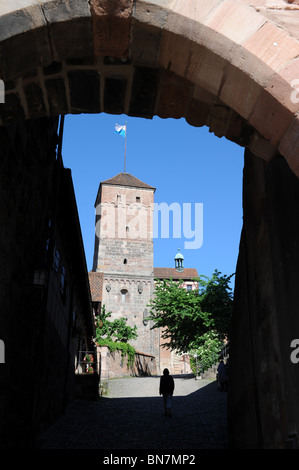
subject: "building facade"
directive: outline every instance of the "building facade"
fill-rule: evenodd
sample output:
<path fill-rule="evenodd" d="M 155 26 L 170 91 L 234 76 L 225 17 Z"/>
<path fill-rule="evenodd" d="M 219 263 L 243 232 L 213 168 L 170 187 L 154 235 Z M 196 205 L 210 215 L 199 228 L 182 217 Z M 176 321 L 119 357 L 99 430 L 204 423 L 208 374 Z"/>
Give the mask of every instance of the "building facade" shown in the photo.
<path fill-rule="evenodd" d="M 96 315 L 100 312 L 101 306 L 105 306 L 106 312 L 111 312 L 111 320 L 122 317 L 126 319 L 129 326 L 137 326 L 138 338 L 130 342 L 138 352 L 155 356 L 158 374 L 162 372 L 165 367 L 169 368 L 171 373 L 189 373 L 190 369 L 185 356 L 179 356 L 165 348 L 164 341 L 161 337 L 162 331 L 150 328 L 154 325 L 148 320 L 149 308 L 149 303 L 153 296 L 155 278 L 164 279 L 183 280 L 186 288 L 195 288 L 194 278 L 198 277 L 196 269 L 183 269 L 183 255 L 177 254 L 175 268 L 153 268 L 153 213 L 155 188 L 145 183 L 128 173 L 120 173 L 114 177 L 100 183 L 95 204 L 96 213 L 95 226 L 95 242 L 93 268 L 89 275 L 92 299 Z"/>
<path fill-rule="evenodd" d="M 155 188 L 144 183 L 128 173 L 121 173 L 110 179 L 102 182 L 101 181 L 95 204 L 96 211 L 95 244 L 93 268 L 90 277 L 93 301 L 105 306 L 107 312 L 111 312 L 111 320 L 122 317 L 126 318 L 128 326 L 137 326 L 138 332 L 138 338 L 132 344 L 136 350 L 157 357 L 159 345 L 157 331 L 151 329 L 151 323 L 147 321 L 148 305 L 153 293 L 154 284 L 153 253 L 153 218 L 152 214 Z M 97 282 L 99 287 L 94 287 Z"/>

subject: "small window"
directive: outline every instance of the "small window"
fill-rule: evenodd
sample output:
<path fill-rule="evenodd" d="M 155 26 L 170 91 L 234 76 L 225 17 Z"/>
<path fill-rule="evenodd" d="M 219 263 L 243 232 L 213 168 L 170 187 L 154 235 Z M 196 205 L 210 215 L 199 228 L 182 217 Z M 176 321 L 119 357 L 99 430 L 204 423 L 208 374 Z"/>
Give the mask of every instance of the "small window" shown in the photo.
<path fill-rule="evenodd" d="M 60 262 L 60 255 L 57 249 L 55 249 L 54 254 L 53 266 L 56 272 L 60 271 L 59 270 Z"/>
<path fill-rule="evenodd" d="M 136 203 L 140 203 L 141 201 L 139 196 L 136 196 Z"/>
<path fill-rule="evenodd" d="M 65 280 L 66 276 L 65 267 L 63 266 L 61 267 L 60 278 L 60 291 L 63 296 L 65 292 Z"/>
<path fill-rule="evenodd" d="M 188 291 L 192 290 L 192 286 L 191 285 L 187 285 L 187 291 Z"/>
<path fill-rule="evenodd" d="M 127 298 L 128 291 L 126 289 L 122 289 L 121 292 L 121 299 L 122 303 L 125 303 Z"/>
<path fill-rule="evenodd" d="M 118 204 L 121 203 L 121 195 L 117 195 L 117 202 Z"/>
<path fill-rule="evenodd" d="M 123 262 L 123 264 L 127 264 L 127 259 L 125 258 Z"/>

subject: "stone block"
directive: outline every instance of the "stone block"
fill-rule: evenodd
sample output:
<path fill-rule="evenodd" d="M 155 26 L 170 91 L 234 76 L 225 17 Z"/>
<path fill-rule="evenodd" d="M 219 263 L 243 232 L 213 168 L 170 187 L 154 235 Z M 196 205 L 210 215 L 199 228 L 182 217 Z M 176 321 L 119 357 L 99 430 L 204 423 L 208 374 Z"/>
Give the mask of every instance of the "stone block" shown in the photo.
<path fill-rule="evenodd" d="M 3 5 L 4 2 L 1 2 L 0 11 L 0 42 L 2 42 L 13 37 L 23 34 L 34 29 L 42 28 L 46 26 L 46 21 L 39 3 L 34 0 L 28 0 L 30 1 L 21 2 L 17 9 L 11 2 L 5 2 L 7 5 Z"/>
<path fill-rule="evenodd" d="M 129 56 L 131 61 L 135 64 L 139 66 L 147 66 L 156 67 L 158 63 L 162 34 L 161 30 L 144 26 L 133 20 L 132 25 L 131 35 L 130 54 Z"/>
<path fill-rule="evenodd" d="M 100 77 L 98 72 L 94 70 L 78 70 L 76 71 L 69 71 L 67 75 L 68 79 L 70 94 L 70 102 L 71 112 L 89 112 L 93 113 L 100 112 Z"/>
<path fill-rule="evenodd" d="M 187 114 L 186 117 L 186 121 L 191 125 L 195 127 L 201 127 L 205 125 L 206 125 L 211 107 L 211 104 L 210 104 L 196 100 L 197 99 L 192 99 L 188 108 Z"/>
<path fill-rule="evenodd" d="M 157 94 L 159 79 L 159 73 L 155 70 L 151 70 L 144 68 L 140 67 L 136 68 L 133 80 L 131 99 L 129 109 L 129 115 L 132 115 L 138 117 L 152 118 L 154 114 L 156 98 Z"/>
<path fill-rule="evenodd" d="M 20 76 L 38 66 L 45 66 L 52 62 L 50 48 L 46 28 L 39 28 L 13 37 L 5 41 L 0 44 L 0 66 L 1 74 L 4 79 L 14 79 L 20 77 Z"/>
<path fill-rule="evenodd" d="M 211 110 L 208 118 L 207 125 L 212 133 L 213 132 L 216 136 L 220 138 L 225 136 L 227 125 L 231 115 L 231 111 L 228 107 L 223 104 L 219 103 L 215 103 Z"/>
<path fill-rule="evenodd" d="M 171 11 L 168 15 L 164 28 L 165 31 L 173 32 L 182 38 L 188 39 L 195 44 L 202 46 L 211 51 L 216 55 L 226 60 L 231 60 L 234 53 L 234 48 L 253 33 L 266 20 L 249 7 L 240 3 L 219 1 L 206 2 L 193 0 L 188 2 L 181 2 L 176 0 L 171 7 Z M 250 17 L 251 21 L 249 22 L 245 15 Z"/>
<path fill-rule="evenodd" d="M 183 2 L 179 0 L 174 0 L 168 14 L 164 29 L 168 31 L 174 32 L 187 39 L 199 44 L 207 44 L 208 42 L 207 33 L 211 37 L 213 32 L 210 28 L 206 28 L 205 25 L 211 16 L 223 2 L 223 0 L 212 0 L 208 2 L 204 0 L 190 0 L 187 2 Z"/>
<path fill-rule="evenodd" d="M 95 55 L 109 55 L 121 58 L 128 55 L 130 39 L 130 29 L 133 4 L 133 0 L 91 0 L 90 4 L 91 12 L 93 35 Z"/>
<path fill-rule="evenodd" d="M 53 116 L 64 115 L 68 113 L 68 109 L 66 92 L 64 78 L 54 78 L 45 80 L 45 85 L 47 92 L 49 107 L 50 114 Z"/>
<path fill-rule="evenodd" d="M 294 114 L 299 111 L 299 60 L 298 58 L 291 61 L 277 73 L 272 76 L 271 80 L 267 83 L 266 90 L 270 93 L 282 104 L 289 110 Z"/>
<path fill-rule="evenodd" d="M 204 89 L 210 93 L 217 95 L 219 91 L 223 78 L 224 71 L 227 63 L 223 58 L 204 48 L 197 46 L 192 52 L 188 61 L 188 67 L 186 64 L 185 78 Z"/>
<path fill-rule="evenodd" d="M 141 23 L 143 26 L 146 25 L 160 29 L 163 29 L 164 25 L 166 21 L 169 10 L 169 2 L 166 0 L 159 0 L 161 1 L 153 0 L 138 0 L 135 5 L 132 16 L 135 22 Z"/>
<path fill-rule="evenodd" d="M 186 121 L 191 125 L 196 126 L 196 127 L 205 125 L 211 108 L 215 100 L 215 96 L 204 89 L 196 85 L 193 89 L 193 93 L 192 98 L 189 105 L 188 110 L 186 117 Z"/>
<path fill-rule="evenodd" d="M 287 10 L 279 9 L 263 9 L 261 12 L 265 17 L 275 24 L 282 28 L 286 31 L 292 36 L 298 40 L 299 38 L 298 21 L 299 23 L 299 10 L 298 6 L 294 8 L 288 8 Z"/>
<path fill-rule="evenodd" d="M 42 117 L 46 115 L 46 108 L 45 104 L 42 90 L 40 86 L 37 82 L 33 81 L 25 84 L 24 87 L 25 97 L 26 95 L 27 106 L 30 114 L 30 118 Z"/>
<path fill-rule="evenodd" d="M 263 64 L 268 66 L 272 71 L 278 71 L 292 59 L 299 55 L 299 42 L 290 36 L 287 32 L 280 28 L 269 22 L 266 22 L 261 28 L 252 35 L 252 37 L 243 43 L 243 48 L 260 60 Z"/>
<path fill-rule="evenodd" d="M 221 3 L 218 8 L 212 12 L 204 23 L 207 26 L 225 38 L 228 38 L 232 43 L 241 44 L 252 36 L 255 32 L 259 30 L 266 21 L 264 17 L 248 6 L 243 4 L 240 2 L 226 2 Z"/>
<path fill-rule="evenodd" d="M 180 37 L 174 34 L 164 32 L 162 40 L 159 61 L 159 65 L 163 68 L 183 77 L 211 93 L 217 95 L 221 82 L 226 61 L 201 45 L 195 44 L 185 38 Z"/>
<path fill-rule="evenodd" d="M 228 66 L 225 70 L 225 77 L 223 81 L 219 98 L 225 103 L 233 109 L 241 116 L 246 119 L 249 117 L 256 102 L 261 92 L 262 87 L 254 81 L 252 77 L 236 67 L 232 66 Z"/>
<path fill-rule="evenodd" d="M 299 179 L 299 116 L 297 115 L 293 120 L 290 126 L 283 136 L 279 145 L 279 151 L 286 159 L 290 168 L 297 176 Z"/>
<path fill-rule="evenodd" d="M 229 140 L 243 147 L 247 146 L 249 144 L 250 140 L 253 130 L 251 126 L 240 116 L 236 112 L 232 112 L 228 121 L 225 131 L 225 137 Z"/>
<path fill-rule="evenodd" d="M 189 40 L 180 37 L 174 34 L 167 32 L 163 32 L 160 48 L 159 55 L 158 65 L 162 68 L 170 71 L 176 74 L 181 76 L 185 76 L 186 70 L 186 58 L 190 55 L 193 50 L 192 45 Z"/>
<path fill-rule="evenodd" d="M 169 117 L 174 118 L 180 118 L 186 116 L 189 103 L 192 95 L 193 87 L 189 82 L 172 74 L 165 72 L 162 76 L 159 91 L 159 101 L 156 112 L 161 118 L 165 118 Z"/>
<path fill-rule="evenodd" d="M 91 57 L 93 54 L 93 45 L 91 21 L 91 17 L 88 3 L 84 0 L 53 0 L 50 2 L 46 0 L 42 0 L 41 3 L 43 12 L 46 19 L 49 31 L 53 53 L 53 60 L 59 61 L 75 57 Z"/>
<path fill-rule="evenodd" d="M 258 157 L 259 157 L 266 161 L 270 161 L 271 160 L 276 156 L 277 152 L 277 148 L 271 144 L 268 140 L 264 139 L 258 132 L 254 132 L 250 138 L 250 142 L 248 146 L 251 152 Z"/>
<path fill-rule="evenodd" d="M 251 125 L 267 140 L 275 147 L 278 143 L 291 123 L 293 116 L 293 114 L 288 110 L 267 91 L 265 89 L 260 95 L 251 115 L 248 120 Z"/>

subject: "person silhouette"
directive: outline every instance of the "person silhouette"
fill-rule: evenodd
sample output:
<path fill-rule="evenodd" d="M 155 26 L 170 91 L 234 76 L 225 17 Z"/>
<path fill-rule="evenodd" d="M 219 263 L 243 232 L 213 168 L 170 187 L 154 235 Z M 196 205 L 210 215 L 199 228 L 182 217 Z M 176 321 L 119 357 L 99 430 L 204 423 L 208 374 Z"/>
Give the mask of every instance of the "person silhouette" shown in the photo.
<path fill-rule="evenodd" d="M 175 386 L 174 383 L 173 377 L 169 374 L 169 371 L 166 367 L 163 372 L 163 376 L 161 376 L 160 381 L 159 390 L 159 394 L 164 396 L 163 397 L 164 411 L 164 416 L 169 416 L 171 417 L 172 402 L 172 398 Z"/>

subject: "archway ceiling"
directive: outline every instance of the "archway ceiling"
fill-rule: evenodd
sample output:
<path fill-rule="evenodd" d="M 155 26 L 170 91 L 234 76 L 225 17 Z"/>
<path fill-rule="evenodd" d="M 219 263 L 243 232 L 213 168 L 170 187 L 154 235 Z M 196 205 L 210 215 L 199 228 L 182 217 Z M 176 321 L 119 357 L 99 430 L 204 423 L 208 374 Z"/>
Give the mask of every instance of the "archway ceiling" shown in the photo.
<path fill-rule="evenodd" d="M 0 76 L 5 84 L 5 103 L 0 105 L 0 124 L 6 125 L 18 119 L 27 119 L 71 113 L 97 113 L 102 112 L 151 118 L 155 115 L 162 117 L 185 118 L 190 125 L 197 126 L 207 125 L 218 137 L 225 137 L 243 146 L 247 146 L 257 155 L 269 160 L 279 153 L 286 158 L 293 171 L 299 176 L 299 91 L 299 42 L 299 0 L 187 0 L 89 0 L 15 0 L 10 2 L 0 1 Z"/>

